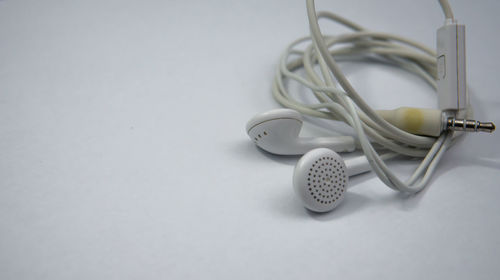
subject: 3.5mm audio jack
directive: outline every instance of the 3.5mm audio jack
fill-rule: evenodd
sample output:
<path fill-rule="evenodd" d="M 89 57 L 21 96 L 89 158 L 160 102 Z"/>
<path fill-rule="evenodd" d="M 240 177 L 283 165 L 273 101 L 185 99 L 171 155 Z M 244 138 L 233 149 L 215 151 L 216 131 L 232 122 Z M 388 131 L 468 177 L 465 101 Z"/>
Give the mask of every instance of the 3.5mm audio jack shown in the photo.
<path fill-rule="evenodd" d="M 457 119 L 453 118 L 448 118 L 446 128 L 449 130 L 455 131 L 476 132 L 485 132 L 492 133 L 495 129 L 496 128 L 493 122 L 482 122 L 474 120 Z"/>

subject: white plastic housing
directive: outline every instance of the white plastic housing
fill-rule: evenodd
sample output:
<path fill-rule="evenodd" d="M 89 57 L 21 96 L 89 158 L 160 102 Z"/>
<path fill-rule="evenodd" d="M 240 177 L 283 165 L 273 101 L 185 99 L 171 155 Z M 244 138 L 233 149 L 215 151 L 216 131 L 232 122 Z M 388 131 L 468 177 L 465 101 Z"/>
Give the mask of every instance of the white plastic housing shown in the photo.
<path fill-rule="evenodd" d="M 295 193 L 300 199 L 306 208 L 315 212 L 327 212 L 332 210 L 338 206 L 344 198 L 347 187 L 349 176 L 355 175 L 370 171 L 370 167 L 366 157 L 362 156 L 353 158 L 345 161 L 335 152 L 329 149 L 323 148 L 319 148 L 310 151 L 303 156 L 298 162 L 295 167 L 293 178 L 293 185 Z"/>
<path fill-rule="evenodd" d="M 252 118 L 246 125 L 246 129 L 249 136 L 257 146 L 271 153 L 281 155 L 299 155 L 304 154 L 310 150 L 321 147 L 329 148 L 338 152 L 354 151 L 355 145 L 353 137 L 348 136 L 328 137 L 304 138 L 299 136 L 300 131 L 303 123 L 301 114 L 294 110 L 288 109 L 276 109 L 258 115 Z"/>
<path fill-rule="evenodd" d="M 462 110 L 466 109 L 467 105 L 468 96 L 466 80 L 466 58 L 465 35 L 465 26 L 452 22 L 448 22 L 437 31 L 437 87 L 439 108 L 444 111 L 453 110 Z"/>
<path fill-rule="evenodd" d="M 327 212 L 332 210 L 340 204 L 344 198 L 348 179 L 347 169 L 343 160 L 338 154 L 328 149 L 319 148 L 311 151 L 305 154 L 298 162 L 295 168 L 293 178 L 293 185 L 295 193 L 300 199 L 306 208 L 315 212 Z"/>

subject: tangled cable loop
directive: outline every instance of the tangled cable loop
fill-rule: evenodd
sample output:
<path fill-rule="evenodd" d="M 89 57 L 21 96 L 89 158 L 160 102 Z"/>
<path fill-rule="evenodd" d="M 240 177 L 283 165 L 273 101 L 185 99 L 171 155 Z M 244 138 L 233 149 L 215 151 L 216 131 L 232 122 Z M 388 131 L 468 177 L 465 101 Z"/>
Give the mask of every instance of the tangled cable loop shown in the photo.
<path fill-rule="evenodd" d="M 388 186 L 396 190 L 413 193 L 420 191 L 426 185 L 447 148 L 450 146 L 451 134 L 446 132 L 437 138 L 415 135 L 404 131 L 392 125 L 379 116 L 358 94 L 337 65 L 336 59 L 349 59 L 356 57 L 375 60 L 396 66 L 419 76 L 436 89 L 436 56 L 435 51 L 417 42 L 395 35 L 369 31 L 354 23 L 330 12 L 315 13 L 314 0 L 307 0 L 307 8 L 311 32 L 311 36 L 297 39 L 289 45 L 281 56 L 273 84 L 273 94 L 276 100 L 284 106 L 314 117 L 343 121 L 354 129 L 360 146 L 378 177 Z M 405 182 L 401 181 L 386 165 L 373 146 L 372 142 L 395 154 L 424 158 L 411 177 Z M 310 90 L 319 103 L 308 104 L 291 96 L 285 84 L 286 79 L 295 80 Z M 345 26 L 354 32 L 335 36 L 328 36 L 321 33 L 318 22 L 319 18 L 327 19 Z M 446 13 L 447 8 L 452 15 L 446 0 L 439 1 Z M 297 46 L 310 42 L 304 50 L 300 50 Z M 304 76 L 299 75 L 296 70 L 304 68 Z"/>

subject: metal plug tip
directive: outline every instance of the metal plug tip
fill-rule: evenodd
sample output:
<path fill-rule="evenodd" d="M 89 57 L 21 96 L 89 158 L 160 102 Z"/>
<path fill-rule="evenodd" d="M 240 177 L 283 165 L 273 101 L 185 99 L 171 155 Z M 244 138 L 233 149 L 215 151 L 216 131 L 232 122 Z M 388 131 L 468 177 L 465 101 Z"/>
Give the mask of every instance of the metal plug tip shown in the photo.
<path fill-rule="evenodd" d="M 475 132 L 485 132 L 492 133 L 496 128 L 496 126 L 491 122 L 481 122 L 474 120 L 469 120 L 450 118 L 447 120 L 447 124 L 446 126 L 448 130 L 456 131 Z"/>
<path fill-rule="evenodd" d="M 491 133 L 494 131 L 495 131 L 496 127 L 494 123 L 492 122 L 479 122 L 478 129 L 479 131 Z"/>

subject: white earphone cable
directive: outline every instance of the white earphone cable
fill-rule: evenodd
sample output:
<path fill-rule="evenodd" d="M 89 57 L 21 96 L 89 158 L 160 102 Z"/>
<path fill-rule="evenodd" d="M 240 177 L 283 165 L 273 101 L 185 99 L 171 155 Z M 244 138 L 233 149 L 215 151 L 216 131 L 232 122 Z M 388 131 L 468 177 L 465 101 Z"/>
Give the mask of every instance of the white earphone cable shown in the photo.
<path fill-rule="evenodd" d="M 273 85 L 273 95 L 283 106 L 291 108 L 309 116 L 343 121 L 352 127 L 357 135 L 359 143 L 373 170 L 386 185 L 397 190 L 412 193 L 422 190 L 428 182 L 447 148 L 451 145 L 452 133 L 446 132 L 437 138 L 415 135 L 402 130 L 390 124 L 377 114 L 361 97 L 350 83 L 337 65 L 336 58 L 347 58 L 355 56 L 367 56 L 400 67 L 421 77 L 436 89 L 436 55 L 435 51 L 417 42 L 395 35 L 369 31 L 348 20 L 329 12 L 316 12 L 313 0 L 307 0 L 307 7 L 311 36 L 298 39 L 289 45 L 281 57 Z M 387 149 L 403 155 L 424 158 L 411 177 L 405 182 L 401 181 L 386 165 L 371 143 L 369 139 Z M 292 79 L 309 88 L 320 103 L 308 104 L 294 98 L 289 94 L 285 85 L 285 79 Z M 325 18 L 351 28 L 354 32 L 330 37 L 321 33 L 318 18 Z M 453 19 L 453 13 L 447 0 L 439 0 L 447 19 Z M 308 41 L 312 43 L 304 50 L 298 50 L 296 46 Z M 295 73 L 298 68 L 305 68 L 305 77 Z M 314 69 L 318 65 L 321 75 Z M 299 57 L 291 60 L 292 55 Z M 340 86 L 335 85 L 334 78 Z"/>

